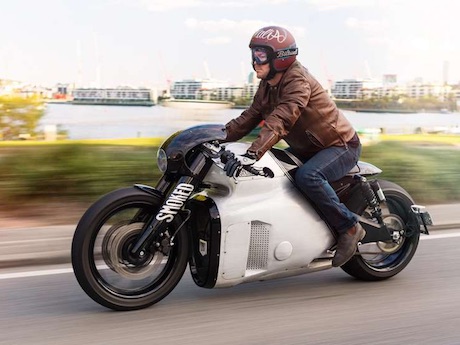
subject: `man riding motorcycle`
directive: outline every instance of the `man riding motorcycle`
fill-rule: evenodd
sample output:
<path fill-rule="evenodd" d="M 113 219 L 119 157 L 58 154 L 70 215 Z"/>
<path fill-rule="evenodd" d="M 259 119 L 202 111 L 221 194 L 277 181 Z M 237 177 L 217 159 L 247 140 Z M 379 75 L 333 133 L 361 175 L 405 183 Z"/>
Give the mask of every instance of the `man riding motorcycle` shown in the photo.
<path fill-rule="evenodd" d="M 338 236 L 336 252 L 332 264 L 336 267 L 342 266 L 355 254 L 358 242 L 363 239 L 366 233 L 359 223 L 356 215 L 343 205 L 329 182 L 337 181 L 348 173 L 358 161 L 361 151 L 360 141 L 352 126 L 317 80 L 296 59 L 298 51 L 294 37 L 288 30 L 277 26 L 270 26 L 259 29 L 252 37 L 249 44 L 252 54 L 252 65 L 261 82 L 250 107 L 239 116 L 226 124 L 227 141 L 236 141 L 248 134 L 263 120 L 263 125 L 257 138 L 243 156 L 235 156 L 226 163 L 225 170 L 229 177 L 237 174 L 241 166 L 254 164 L 268 150 L 283 138 L 289 146 L 289 150 L 299 158 L 303 163 L 296 173 L 295 180 L 298 186 L 316 206 Z"/>

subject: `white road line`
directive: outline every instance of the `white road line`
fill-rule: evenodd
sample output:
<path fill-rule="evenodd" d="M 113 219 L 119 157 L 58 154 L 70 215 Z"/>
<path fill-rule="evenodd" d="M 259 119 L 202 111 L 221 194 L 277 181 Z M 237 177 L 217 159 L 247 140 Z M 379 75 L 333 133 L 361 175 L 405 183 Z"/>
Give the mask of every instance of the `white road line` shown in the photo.
<path fill-rule="evenodd" d="M 69 241 L 69 243 L 72 239 L 72 237 L 55 237 L 53 238 L 49 238 L 35 239 L 25 240 L 5 241 L 1 242 L 0 245 L 7 245 L 24 244 L 41 242 L 60 241 Z"/>
<path fill-rule="evenodd" d="M 42 276 L 62 274 L 72 273 L 73 272 L 72 268 L 67 268 L 57 269 L 41 270 L 21 272 L 16 272 L 0 274 L 0 280 L 21 278 L 30 277 Z M 440 239 L 453 238 L 460 237 L 460 232 L 452 233 L 448 233 L 442 234 L 422 235 L 419 240 L 433 240 Z"/>
<path fill-rule="evenodd" d="M 0 274 L 0 280 L 5 279 L 11 279 L 29 277 L 43 276 L 60 274 L 73 272 L 72 268 L 67 268 L 58 269 L 42 270 L 33 271 L 19 272 L 14 272 L 10 273 Z"/>

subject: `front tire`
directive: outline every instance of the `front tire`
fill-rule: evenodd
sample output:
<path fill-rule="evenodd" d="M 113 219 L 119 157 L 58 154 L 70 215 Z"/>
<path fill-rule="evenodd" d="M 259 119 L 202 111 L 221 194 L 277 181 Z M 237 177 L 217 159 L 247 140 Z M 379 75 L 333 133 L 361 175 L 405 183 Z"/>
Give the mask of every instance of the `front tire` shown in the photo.
<path fill-rule="evenodd" d="M 84 291 L 96 302 L 106 307 L 116 310 L 134 310 L 148 307 L 159 301 L 168 295 L 178 283 L 183 275 L 187 264 L 189 253 L 188 238 L 183 228 L 175 235 L 173 245 L 168 252 L 156 250 L 147 251 L 142 259 L 134 263 L 129 258 L 129 246 L 133 243 L 147 221 L 156 214 L 162 204 L 162 199 L 144 192 L 134 187 L 130 187 L 112 192 L 104 196 L 87 210 L 81 219 L 74 234 L 71 253 L 73 269 L 78 282 Z M 176 218 L 164 233 L 164 239 L 169 240 L 175 233 L 181 222 Z"/>
<path fill-rule="evenodd" d="M 410 208 L 414 203 L 409 194 L 400 186 L 391 182 L 383 180 L 379 180 L 380 187 L 383 191 L 386 198 L 386 203 L 381 205 L 385 223 L 393 229 L 401 230 L 404 234 L 397 243 L 388 244 L 380 242 L 376 244 L 363 245 L 359 247 L 359 251 L 364 254 L 354 256 L 351 260 L 341 267 L 348 274 L 358 279 L 366 281 L 377 281 L 387 279 L 394 276 L 400 272 L 408 265 L 415 253 L 418 245 L 420 234 L 419 227 Z M 351 210 L 364 217 L 368 216 L 367 209 L 364 199 L 358 210 Z"/>

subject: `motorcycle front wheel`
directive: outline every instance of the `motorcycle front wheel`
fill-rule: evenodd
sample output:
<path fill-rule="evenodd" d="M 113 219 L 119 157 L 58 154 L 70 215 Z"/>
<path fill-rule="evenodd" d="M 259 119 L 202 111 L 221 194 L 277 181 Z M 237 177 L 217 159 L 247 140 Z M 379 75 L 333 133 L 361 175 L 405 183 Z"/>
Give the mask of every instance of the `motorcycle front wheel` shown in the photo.
<path fill-rule="evenodd" d="M 188 260 L 188 238 L 183 228 L 176 232 L 181 222 L 176 218 L 164 232 L 161 240 L 162 246 L 158 249 L 150 249 L 145 251 L 141 259 L 135 261 L 129 258 L 129 249 L 135 241 L 146 222 L 157 213 L 162 204 L 161 198 L 146 193 L 134 187 L 130 187 L 112 192 L 104 196 L 89 208 L 82 217 L 75 231 L 72 243 L 71 255 L 73 268 L 77 281 L 88 296 L 98 303 L 114 310 L 134 310 L 148 307 L 161 300 L 169 294 L 179 282 L 185 270 Z M 173 245 L 169 246 L 173 235 Z"/>
<path fill-rule="evenodd" d="M 400 272 L 408 265 L 415 253 L 419 242 L 420 233 L 418 224 L 410 208 L 414 203 L 411 197 L 403 188 L 396 184 L 385 180 L 379 180 L 380 186 L 385 196 L 386 200 L 381 206 L 384 222 L 389 228 L 397 230 L 402 234 L 399 239 L 390 243 L 379 242 L 362 245 L 360 246 L 356 256 L 341 267 L 346 273 L 358 279 L 368 281 L 375 281 L 387 279 L 394 276 Z M 364 199 L 358 210 L 351 210 L 366 218 L 371 218 Z"/>

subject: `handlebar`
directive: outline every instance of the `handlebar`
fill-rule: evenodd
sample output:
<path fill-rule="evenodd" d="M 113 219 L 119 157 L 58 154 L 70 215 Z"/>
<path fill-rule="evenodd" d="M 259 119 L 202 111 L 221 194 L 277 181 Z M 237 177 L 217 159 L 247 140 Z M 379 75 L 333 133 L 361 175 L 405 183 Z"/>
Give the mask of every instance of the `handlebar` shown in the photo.
<path fill-rule="evenodd" d="M 231 157 L 232 159 L 234 155 L 233 153 L 229 151 L 223 150 L 223 151 L 220 156 L 220 159 L 222 163 L 226 164 L 227 162 Z"/>
<path fill-rule="evenodd" d="M 274 177 L 274 173 L 271 169 L 267 167 L 263 167 L 262 169 L 253 167 L 252 165 L 242 165 L 241 168 L 256 176 L 261 176 L 265 177 L 272 178 Z M 225 164 L 229 159 L 234 157 L 234 153 L 233 153 L 229 151 L 223 151 L 220 157 L 221 162 Z"/>
<path fill-rule="evenodd" d="M 242 166 L 243 169 L 255 175 L 262 176 L 270 178 L 272 178 L 274 177 L 274 173 L 273 172 L 270 168 L 266 167 L 264 167 L 261 169 L 254 168 L 253 166 Z"/>

